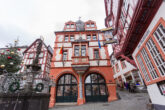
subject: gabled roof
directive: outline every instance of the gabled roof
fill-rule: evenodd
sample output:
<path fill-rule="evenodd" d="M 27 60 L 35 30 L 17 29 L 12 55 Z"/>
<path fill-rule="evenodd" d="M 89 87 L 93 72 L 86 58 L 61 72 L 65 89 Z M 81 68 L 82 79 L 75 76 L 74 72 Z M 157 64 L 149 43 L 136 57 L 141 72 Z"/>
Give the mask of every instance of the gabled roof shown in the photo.
<path fill-rule="evenodd" d="M 37 39 L 27 48 L 26 49 L 23 53 L 26 53 L 37 41 L 41 40 L 43 44 L 47 49 L 50 54 L 53 55 L 52 49 L 53 50 L 50 46 L 47 46 L 41 39 Z M 51 49 L 50 50 L 50 48 L 51 48 Z"/>

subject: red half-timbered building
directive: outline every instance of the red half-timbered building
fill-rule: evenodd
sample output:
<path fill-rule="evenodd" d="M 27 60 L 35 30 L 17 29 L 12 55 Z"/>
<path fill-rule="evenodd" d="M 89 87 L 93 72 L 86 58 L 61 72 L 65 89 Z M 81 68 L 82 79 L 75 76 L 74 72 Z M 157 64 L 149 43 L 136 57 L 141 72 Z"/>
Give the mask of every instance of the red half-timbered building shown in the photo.
<path fill-rule="evenodd" d="M 152 102 L 153 103 L 156 110 L 164 110 L 165 108 L 165 72 L 165 27 L 164 23 L 165 23 L 164 19 L 165 19 L 164 13 L 165 7 L 165 1 L 163 0 L 105 0 L 106 17 L 105 21 L 105 25 L 108 27 L 112 26 L 114 30 L 113 32 L 113 36 L 118 39 L 118 43 L 111 45 L 113 46 L 114 54 L 116 58 L 122 60 L 124 59 L 138 67 L 145 83 Z"/>
<path fill-rule="evenodd" d="M 110 61 L 107 46 L 103 46 L 103 41 L 105 41 L 104 35 L 98 30 L 95 22 L 91 20 L 84 22 L 80 20 L 76 22 L 70 21 L 65 23 L 64 30 L 55 32 L 56 37 L 53 56 L 51 65 L 50 76 L 54 79 L 55 85 L 51 89 L 50 107 L 54 107 L 55 103 L 64 103 L 74 102 L 80 105 L 86 103 L 84 102 L 112 101 L 117 99 L 116 94 L 116 86 L 113 78 L 113 74 L 112 69 L 110 66 Z M 100 47 L 99 45 L 100 42 Z"/>

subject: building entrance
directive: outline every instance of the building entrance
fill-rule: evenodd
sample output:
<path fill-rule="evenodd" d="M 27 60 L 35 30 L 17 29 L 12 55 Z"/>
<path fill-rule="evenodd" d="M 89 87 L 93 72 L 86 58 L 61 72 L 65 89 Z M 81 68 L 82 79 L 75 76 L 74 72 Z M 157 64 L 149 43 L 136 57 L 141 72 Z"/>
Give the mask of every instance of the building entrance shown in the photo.
<path fill-rule="evenodd" d="M 73 75 L 69 74 L 67 74 L 63 75 L 58 81 L 57 86 L 56 102 L 77 102 L 77 81 L 75 77 Z"/>
<path fill-rule="evenodd" d="M 98 74 L 93 73 L 91 74 L 86 77 L 85 84 L 85 94 L 86 102 L 98 102 L 102 101 L 100 102 L 108 101 L 108 94 L 105 80 L 104 79 L 102 76 Z"/>

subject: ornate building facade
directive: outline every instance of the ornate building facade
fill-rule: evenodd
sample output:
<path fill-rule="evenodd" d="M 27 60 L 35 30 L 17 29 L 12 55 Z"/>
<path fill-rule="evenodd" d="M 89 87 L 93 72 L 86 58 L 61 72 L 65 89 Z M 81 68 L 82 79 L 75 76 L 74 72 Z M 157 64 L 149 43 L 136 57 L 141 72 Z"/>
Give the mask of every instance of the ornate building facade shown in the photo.
<path fill-rule="evenodd" d="M 116 86 L 113 78 L 113 74 L 112 69 L 110 66 L 110 61 L 107 46 L 103 46 L 103 41 L 105 41 L 103 34 L 98 30 L 95 22 L 91 20 L 84 22 L 79 19 L 76 23 L 71 21 L 65 23 L 64 30 L 55 32 L 56 37 L 53 56 L 51 65 L 50 76 L 54 79 L 55 85 L 51 87 L 50 107 L 54 107 L 55 103 L 72 102 L 77 102 L 78 105 L 84 104 L 86 102 L 109 101 L 109 102 L 117 99 L 116 94 Z"/>
<path fill-rule="evenodd" d="M 114 54 L 116 58 L 122 60 L 124 59 L 131 63 L 139 68 L 142 77 L 145 83 L 152 102 L 156 110 L 164 110 L 165 108 L 165 72 L 165 17 L 163 11 L 164 13 L 165 7 L 165 1 L 163 0 L 105 0 L 105 4 L 106 14 L 105 24 L 107 27 L 112 26 L 114 29 L 113 36 L 117 38 L 118 39 L 118 43 L 113 45 Z"/>

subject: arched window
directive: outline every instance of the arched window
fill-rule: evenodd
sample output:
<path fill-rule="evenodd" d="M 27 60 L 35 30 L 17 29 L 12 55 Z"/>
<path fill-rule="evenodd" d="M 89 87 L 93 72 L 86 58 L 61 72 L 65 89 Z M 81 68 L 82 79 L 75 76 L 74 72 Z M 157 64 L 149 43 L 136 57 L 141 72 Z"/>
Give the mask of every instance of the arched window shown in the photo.
<path fill-rule="evenodd" d="M 95 73 L 91 73 L 93 74 L 90 74 L 86 77 L 85 82 L 85 93 L 86 101 L 89 102 L 105 101 L 109 100 L 108 99 L 108 95 L 107 90 L 106 83 L 104 79 L 101 75 Z"/>
<path fill-rule="evenodd" d="M 77 100 L 77 81 L 75 77 L 73 75 L 69 74 L 66 74 L 62 76 L 61 77 L 58 81 L 57 85 L 57 89 L 56 102 L 76 102 Z"/>

